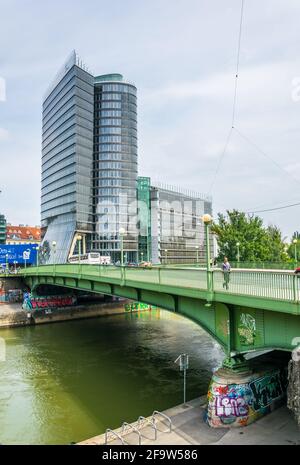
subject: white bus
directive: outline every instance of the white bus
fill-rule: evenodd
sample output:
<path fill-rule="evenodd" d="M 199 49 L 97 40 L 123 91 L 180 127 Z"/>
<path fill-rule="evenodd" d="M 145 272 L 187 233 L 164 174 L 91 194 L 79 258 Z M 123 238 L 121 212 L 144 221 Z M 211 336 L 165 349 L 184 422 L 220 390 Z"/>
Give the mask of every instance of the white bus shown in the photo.
<path fill-rule="evenodd" d="M 101 256 L 100 253 L 95 252 L 92 252 L 88 253 L 79 255 L 73 255 L 69 257 L 68 262 L 71 263 L 94 264 L 101 265 L 107 265 L 111 264 L 111 257 L 109 256 Z"/>

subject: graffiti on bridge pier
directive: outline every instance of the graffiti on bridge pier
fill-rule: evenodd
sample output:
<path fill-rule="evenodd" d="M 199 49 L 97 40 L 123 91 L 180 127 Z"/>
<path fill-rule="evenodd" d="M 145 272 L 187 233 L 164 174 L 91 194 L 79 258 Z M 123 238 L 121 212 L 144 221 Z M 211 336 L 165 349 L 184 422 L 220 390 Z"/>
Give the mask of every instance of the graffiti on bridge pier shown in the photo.
<path fill-rule="evenodd" d="M 253 409 L 256 411 L 267 407 L 275 400 L 283 396 L 286 390 L 287 384 L 287 380 L 286 373 L 284 370 L 280 370 L 273 374 L 258 379 L 250 383 L 250 388 L 253 394 Z"/>
<path fill-rule="evenodd" d="M 222 384 L 218 381 L 217 377 L 213 377 L 208 394 L 208 421 L 211 426 L 244 426 L 270 411 L 273 404 L 284 398 L 286 392 L 287 382 L 287 375 L 286 370 L 276 369 L 256 379 L 250 378 L 248 382 L 239 384 L 235 383 L 229 384 Z"/>

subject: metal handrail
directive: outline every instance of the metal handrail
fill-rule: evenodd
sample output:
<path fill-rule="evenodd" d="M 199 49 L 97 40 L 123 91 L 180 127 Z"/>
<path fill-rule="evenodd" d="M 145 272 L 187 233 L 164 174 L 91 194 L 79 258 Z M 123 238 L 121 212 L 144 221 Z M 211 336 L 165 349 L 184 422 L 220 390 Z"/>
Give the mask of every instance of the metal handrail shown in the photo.
<path fill-rule="evenodd" d="M 105 432 L 105 445 L 107 445 L 107 440 L 108 432 L 109 432 L 113 435 L 114 435 L 121 441 L 122 445 L 128 444 L 118 433 L 113 430 L 109 428 L 107 428 Z"/>
<path fill-rule="evenodd" d="M 231 273 L 248 273 L 246 272 L 253 274 L 260 273 L 269 275 L 274 274 L 295 275 L 295 270 L 287 269 L 274 269 L 254 268 L 231 268 Z M 214 272 L 222 272 L 224 271 L 220 268 L 214 268 L 210 270 Z M 206 272 L 206 267 L 205 270 Z"/>
<path fill-rule="evenodd" d="M 172 422 L 170 418 L 168 416 L 161 412 L 155 410 L 152 414 L 152 418 L 154 422 L 155 420 L 155 416 L 158 415 L 159 415 L 166 419 L 169 423 L 169 429 L 170 427 L 169 431 L 171 434 L 172 430 Z"/>
<path fill-rule="evenodd" d="M 133 430 L 137 435 L 138 433 L 139 439 L 139 445 L 141 445 L 141 434 L 139 430 L 133 425 L 127 422 L 123 422 L 122 427 L 122 433 L 123 435 L 126 427 L 126 426 Z"/>
<path fill-rule="evenodd" d="M 149 423 L 154 429 L 155 433 L 155 440 L 157 440 L 157 427 L 153 419 L 151 417 L 151 421 L 150 419 L 143 416 L 139 416 L 138 421 L 138 427 L 140 427 L 141 420 L 145 421 L 145 423 Z"/>
<path fill-rule="evenodd" d="M 269 298 L 296 303 L 300 301 L 300 276 L 291 270 L 243 269 L 232 269 L 230 282 L 226 289 L 226 293 L 243 295 L 258 298 Z M 207 271 L 204 269 L 191 268 L 187 269 L 158 267 L 152 269 L 151 280 L 152 285 L 176 285 L 176 278 L 184 277 L 185 281 L 180 285 L 184 288 L 213 292 L 224 292 L 224 284 L 222 281 L 222 270 L 217 268 L 213 269 L 209 272 L 210 276 L 210 286 L 208 290 L 205 278 Z M 24 276 L 34 275 L 39 273 L 51 276 L 62 275 L 78 277 L 87 273 L 87 279 L 94 279 L 95 273 L 89 273 L 91 265 L 55 265 L 55 271 L 52 265 L 45 265 L 41 268 L 35 267 L 20 271 L 19 275 Z M 107 267 L 99 266 L 99 278 L 114 279 L 121 280 L 122 285 L 126 284 L 128 279 L 128 286 L 132 285 L 130 281 L 136 279 L 140 282 L 147 282 L 147 278 L 142 271 L 134 270 L 134 274 L 131 277 L 131 270 L 127 276 L 127 270 L 122 270 L 118 267 Z"/>

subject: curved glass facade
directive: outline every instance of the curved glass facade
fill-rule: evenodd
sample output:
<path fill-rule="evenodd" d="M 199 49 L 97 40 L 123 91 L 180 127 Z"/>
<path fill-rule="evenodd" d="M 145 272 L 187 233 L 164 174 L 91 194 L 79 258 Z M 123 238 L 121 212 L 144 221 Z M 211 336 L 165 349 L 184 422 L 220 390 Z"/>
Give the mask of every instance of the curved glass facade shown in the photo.
<path fill-rule="evenodd" d="M 137 91 L 135 86 L 124 81 L 122 75 L 116 74 L 96 77 L 94 85 L 94 175 L 93 183 L 94 195 L 94 209 L 96 227 L 92 243 L 92 250 L 99 250 L 105 255 L 110 255 L 113 261 L 121 260 L 120 252 L 121 248 L 119 232 L 120 228 L 125 229 L 124 240 L 124 252 L 125 260 L 132 261 L 137 259 L 138 241 L 135 230 L 137 174 Z"/>

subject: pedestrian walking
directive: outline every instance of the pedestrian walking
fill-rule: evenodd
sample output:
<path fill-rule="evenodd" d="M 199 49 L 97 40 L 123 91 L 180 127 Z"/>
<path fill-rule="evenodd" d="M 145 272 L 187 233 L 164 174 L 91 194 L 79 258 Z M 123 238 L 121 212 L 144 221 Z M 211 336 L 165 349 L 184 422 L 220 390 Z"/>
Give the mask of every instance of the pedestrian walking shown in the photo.
<path fill-rule="evenodd" d="M 224 260 L 222 265 L 223 277 L 224 279 L 223 284 L 223 288 L 226 288 L 227 291 L 229 288 L 230 275 L 231 267 L 227 257 L 224 257 Z"/>

